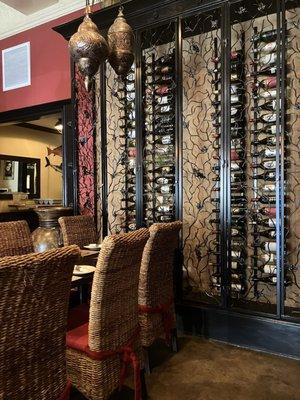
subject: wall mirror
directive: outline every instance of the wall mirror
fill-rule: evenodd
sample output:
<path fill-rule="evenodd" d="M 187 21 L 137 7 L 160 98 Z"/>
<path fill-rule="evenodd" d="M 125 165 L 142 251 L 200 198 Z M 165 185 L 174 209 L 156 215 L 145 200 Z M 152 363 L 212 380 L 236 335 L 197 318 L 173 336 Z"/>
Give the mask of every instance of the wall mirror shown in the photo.
<path fill-rule="evenodd" d="M 12 199 L 14 193 L 24 193 L 30 198 L 40 198 L 40 159 L 34 158 L 5 155 L 0 155 L 0 199 Z"/>

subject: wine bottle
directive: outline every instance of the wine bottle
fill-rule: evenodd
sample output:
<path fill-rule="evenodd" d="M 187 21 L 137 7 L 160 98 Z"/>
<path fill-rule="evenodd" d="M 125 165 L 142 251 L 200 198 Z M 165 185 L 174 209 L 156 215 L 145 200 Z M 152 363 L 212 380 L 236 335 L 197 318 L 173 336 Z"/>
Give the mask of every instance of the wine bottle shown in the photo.
<path fill-rule="evenodd" d="M 257 277 L 253 276 L 252 279 L 253 282 L 259 282 L 268 284 L 272 285 L 276 285 L 277 281 L 277 278 L 275 277 Z"/>
<path fill-rule="evenodd" d="M 267 216 L 272 218 L 276 218 L 276 208 L 274 207 L 265 207 L 261 209 L 260 208 L 260 213 Z"/>
<path fill-rule="evenodd" d="M 266 171 L 266 172 L 259 174 L 254 174 L 253 177 L 254 180 L 259 180 L 271 181 L 275 181 L 276 177 L 276 171 Z"/>
<path fill-rule="evenodd" d="M 235 207 L 237 208 L 232 208 L 231 211 L 232 215 L 243 215 L 244 212 L 245 214 L 246 208 L 242 207 Z"/>
<path fill-rule="evenodd" d="M 275 89 L 270 89 L 272 90 L 267 90 L 259 93 L 259 95 L 257 94 L 252 95 L 253 99 L 276 99 L 277 95 L 277 90 Z"/>
<path fill-rule="evenodd" d="M 157 211 L 160 212 L 165 212 L 163 213 L 172 212 L 174 211 L 174 209 L 173 205 L 161 205 L 157 207 Z"/>
<path fill-rule="evenodd" d="M 233 50 L 232 52 L 231 50 L 230 56 L 230 60 L 232 61 L 237 60 L 241 60 L 243 57 L 243 50 Z M 214 57 L 216 58 L 212 58 L 212 61 L 216 63 L 220 61 L 222 59 L 219 57 Z"/>
<path fill-rule="evenodd" d="M 242 70 L 242 65 L 241 61 L 237 60 L 239 61 L 235 61 L 231 62 L 230 67 L 231 73 L 235 73 L 243 71 Z M 217 67 L 216 67 L 211 71 L 214 73 L 221 73 L 221 67 L 219 66 Z"/>
<path fill-rule="evenodd" d="M 277 271 L 276 267 L 276 263 L 275 265 L 273 264 L 265 264 L 263 267 L 263 269 L 264 273 L 269 274 L 276 275 Z"/>
<path fill-rule="evenodd" d="M 161 97 L 159 97 L 155 98 L 155 102 L 154 100 L 155 105 L 169 105 L 167 104 L 173 105 L 173 94 Z"/>
<path fill-rule="evenodd" d="M 165 135 L 163 136 L 162 136 L 155 140 L 154 141 L 155 144 L 159 144 L 168 145 L 173 143 L 173 137 L 172 139 L 171 135 Z"/>
<path fill-rule="evenodd" d="M 264 170 L 274 170 L 276 167 L 276 160 L 263 160 L 259 163 L 254 163 L 252 164 L 252 168 L 260 168 Z"/>
<path fill-rule="evenodd" d="M 174 76 L 173 75 L 169 75 L 165 74 L 163 75 L 161 75 L 155 79 L 150 83 L 153 85 L 161 85 L 172 84 L 174 80 Z"/>
<path fill-rule="evenodd" d="M 269 263 L 274 264 L 276 264 L 276 253 L 263 253 L 255 256 L 253 255 L 252 254 L 251 258 L 254 259 L 263 266 L 264 265 Z"/>
<path fill-rule="evenodd" d="M 276 40 L 277 36 L 277 29 L 273 29 L 275 30 L 264 31 L 259 33 L 252 36 L 251 41 L 254 42 L 258 42 L 258 41 L 267 43 L 269 42 L 273 42 Z"/>
<path fill-rule="evenodd" d="M 136 205 L 129 205 L 131 206 L 121 207 L 120 210 L 123 211 L 135 211 L 136 209 Z"/>
<path fill-rule="evenodd" d="M 253 53 L 272 53 L 276 51 L 277 47 L 277 43 L 275 40 L 274 42 L 270 42 L 256 49 L 253 49 Z"/>
<path fill-rule="evenodd" d="M 232 95 L 237 94 L 243 94 L 244 90 L 244 87 L 242 82 L 236 82 L 230 85 L 230 91 Z M 222 93 L 221 89 L 216 89 L 211 92 L 215 95 L 220 95 Z"/>
<path fill-rule="evenodd" d="M 232 83 L 236 83 L 240 82 L 240 79 L 237 73 L 234 73 L 230 75 L 230 82 Z M 216 79 L 214 79 L 210 82 L 215 85 L 219 84 L 220 82 L 221 84 L 221 77 L 220 77 Z"/>
<path fill-rule="evenodd" d="M 170 74 L 174 72 L 174 66 L 170 63 L 169 65 L 165 65 L 157 68 L 155 72 L 156 74 L 160 74 L 164 75 L 166 74 Z"/>
<path fill-rule="evenodd" d="M 133 196 L 123 197 L 122 196 L 121 201 L 125 201 L 124 202 L 126 201 L 134 203 L 136 202 L 136 197 L 134 194 Z"/>
<path fill-rule="evenodd" d="M 130 130 L 125 133 L 127 134 L 119 135 L 120 139 L 121 138 L 129 140 L 134 140 L 136 136 L 135 132 L 134 130 Z"/>
<path fill-rule="evenodd" d="M 173 185 L 164 185 L 160 186 L 157 186 L 156 188 L 157 192 L 158 192 L 162 194 L 167 194 L 174 193 L 174 189 Z"/>
<path fill-rule="evenodd" d="M 266 241 L 268 242 L 257 243 L 253 243 L 253 246 L 256 247 L 260 248 L 265 251 L 273 253 L 276 253 L 276 241 Z"/>
<path fill-rule="evenodd" d="M 272 149 L 266 148 L 258 152 L 252 154 L 253 157 L 261 157 L 270 158 L 274 159 L 276 156 L 276 149 Z"/>
<path fill-rule="evenodd" d="M 274 124 L 275 121 L 276 123 L 277 115 L 276 113 L 271 113 L 269 114 L 265 114 L 260 116 L 257 121 L 260 122 L 270 124 Z M 253 123 L 253 120 L 252 121 Z"/>
<path fill-rule="evenodd" d="M 269 89 L 276 88 L 277 82 L 277 77 L 275 76 L 271 76 L 273 77 L 268 77 L 256 82 L 257 83 L 253 83 L 252 88 L 253 86 L 253 89 L 262 87 L 260 88 Z"/>
<path fill-rule="evenodd" d="M 266 134 L 275 135 L 276 133 L 276 124 L 272 125 L 269 125 L 259 129 L 255 130 L 254 130 L 250 133 L 255 134 L 261 134 L 265 133 Z"/>
<path fill-rule="evenodd" d="M 277 67 L 275 66 L 268 66 L 264 67 L 255 72 L 252 72 L 251 75 L 252 76 L 271 75 L 271 76 L 276 75 L 277 71 Z"/>
<path fill-rule="evenodd" d="M 260 227 L 273 228 L 277 227 L 276 226 L 276 218 L 272 218 L 262 219 L 261 218 L 254 221 L 252 221 L 248 222 L 252 225 L 256 225 Z"/>
<path fill-rule="evenodd" d="M 267 193 L 274 192 L 272 193 L 276 192 L 276 185 L 274 184 L 267 184 L 262 187 L 262 191 Z"/>
<path fill-rule="evenodd" d="M 172 109 L 172 108 L 170 104 L 163 105 L 159 104 L 161 105 L 156 106 L 156 112 L 163 114 L 164 113 L 168 113 L 173 110 Z"/>
<path fill-rule="evenodd" d="M 231 283 L 231 290 L 234 291 L 240 292 L 242 289 L 242 285 L 239 283 Z"/>
<path fill-rule="evenodd" d="M 131 231 L 137 230 L 136 229 L 136 224 L 134 223 L 132 223 L 128 225 L 128 229 Z"/>
<path fill-rule="evenodd" d="M 149 173 L 158 173 L 162 175 L 170 174 L 174 174 L 175 172 L 175 168 L 174 166 L 170 166 L 166 165 L 164 166 L 156 167 L 156 168 L 148 170 Z"/>
<path fill-rule="evenodd" d="M 255 140 L 250 143 L 253 145 L 263 145 L 272 146 L 276 146 L 276 137 L 263 137 L 265 138 Z"/>
<path fill-rule="evenodd" d="M 251 234 L 252 236 L 256 236 L 263 237 L 269 239 L 275 239 L 276 237 L 276 231 L 272 229 L 268 229 L 266 230 L 259 230 L 258 232 L 252 233 Z"/>
<path fill-rule="evenodd" d="M 135 113 L 130 113 L 132 114 L 128 114 L 121 116 L 119 116 L 120 121 L 121 120 L 125 120 L 126 122 L 124 123 L 134 121 L 135 119 Z"/>
<path fill-rule="evenodd" d="M 232 163 L 231 161 L 230 167 L 231 171 L 237 171 L 241 169 L 241 165 L 237 161 L 233 161 Z M 215 164 L 212 168 L 213 171 L 220 171 L 220 166 L 219 164 Z M 243 161 L 242 159 L 241 161 Z"/>
<path fill-rule="evenodd" d="M 254 202 L 259 202 L 263 204 L 276 204 L 276 196 L 266 195 L 262 195 L 260 196 L 251 200 Z"/>
<path fill-rule="evenodd" d="M 277 107 L 277 101 L 275 100 L 270 100 L 256 107 L 252 107 L 251 109 L 255 111 L 259 111 L 263 110 L 268 111 L 276 111 Z"/>
<path fill-rule="evenodd" d="M 135 194 L 136 190 L 136 187 L 134 186 L 131 186 L 127 187 L 127 191 L 127 192 L 131 194 Z M 124 189 L 121 190 L 121 191 L 124 195 L 125 197 L 126 193 L 126 190 Z"/>
<path fill-rule="evenodd" d="M 128 121 L 124 124 L 120 125 L 120 129 L 130 129 L 135 128 L 135 120 L 130 120 L 132 121 Z"/>
<path fill-rule="evenodd" d="M 166 177 L 167 176 L 161 177 L 159 176 L 154 178 L 154 182 L 155 182 L 160 185 L 174 184 L 174 176 Z"/>
<path fill-rule="evenodd" d="M 168 86 L 164 85 L 159 87 L 154 90 L 155 94 L 156 94 L 160 96 L 164 96 L 168 94 L 172 91 L 172 90 L 173 89 Z"/>
<path fill-rule="evenodd" d="M 127 176 L 126 178 L 126 182 L 130 184 L 135 184 L 136 180 L 136 176 L 134 175 L 132 176 Z"/>
<path fill-rule="evenodd" d="M 277 60 L 277 53 L 275 52 L 273 53 L 268 53 L 259 57 L 258 62 L 261 65 L 268 65 L 275 64 Z"/>
<path fill-rule="evenodd" d="M 127 151 L 128 157 L 136 157 L 137 151 L 138 150 L 134 147 L 130 148 L 128 148 Z"/>

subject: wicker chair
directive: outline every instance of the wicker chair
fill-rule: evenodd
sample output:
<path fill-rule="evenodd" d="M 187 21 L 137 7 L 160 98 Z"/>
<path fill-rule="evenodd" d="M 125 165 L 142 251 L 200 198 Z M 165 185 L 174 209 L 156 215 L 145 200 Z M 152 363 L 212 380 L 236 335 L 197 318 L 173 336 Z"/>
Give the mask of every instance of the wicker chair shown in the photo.
<path fill-rule="evenodd" d="M 138 289 L 139 271 L 143 250 L 149 236 L 149 231 L 145 228 L 129 233 L 108 236 L 103 241 L 93 281 L 89 321 L 82 325 L 76 327 L 70 322 L 73 329 L 67 332 L 67 360 L 68 372 L 72 382 L 88 399 L 96 400 L 107 399 L 122 384 L 124 376 L 124 365 L 130 363 L 134 366 L 135 376 L 135 399 L 140 400 L 140 369 L 138 357 L 141 353 L 138 317 Z M 76 320 L 76 311 L 73 310 L 73 314 Z"/>
<path fill-rule="evenodd" d="M 165 336 L 168 342 L 173 338 L 173 349 L 177 350 L 176 333 L 175 326 L 176 328 L 173 294 L 174 290 L 173 283 L 173 274 L 175 251 L 178 247 L 178 238 L 182 225 L 180 221 L 169 223 L 155 223 L 149 229 L 150 233 L 150 237 L 144 249 L 140 272 L 139 291 L 139 318 L 141 330 L 141 339 L 144 349 L 148 348 L 157 338 Z M 147 351 L 145 352 L 146 362 L 146 366 L 149 372 L 149 366 L 147 360 Z"/>
<path fill-rule="evenodd" d="M 41 253 L 10 257 L 4 257 L 0 259 L 0 327 L 0 399 L 23 400 L 58 400 L 68 399 L 70 384 L 67 379 L 65 339 L 67 320 L 68 303 L 73 267 L 79 255 L 79 250 L 77 246 L 73 246 Z"/>
<path fill-rule="evenodd" d="M 27 222 L 22 220 L 23 221 L 4 222 L 0 223 L 0 257 L 22 255 L 34 252 L 34 250 L 30 232 Z"/>
<path fill-rule="evenodd" d="M 86 245 L 98 242 L 94 219 L 90 216 L 84 215 L 80 215 L 76 216 L 72 216 L 60 217 L 58 221 L 60 225 L 62 233 L 64 245 L 66 246 L 74 244 L 78 245 L 81 248 Z"/>

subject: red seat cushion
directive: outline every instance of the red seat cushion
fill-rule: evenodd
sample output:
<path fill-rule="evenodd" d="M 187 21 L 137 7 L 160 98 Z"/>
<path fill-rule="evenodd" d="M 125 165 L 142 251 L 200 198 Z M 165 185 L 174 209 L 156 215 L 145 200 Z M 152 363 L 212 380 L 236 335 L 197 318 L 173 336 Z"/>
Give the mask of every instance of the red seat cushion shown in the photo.
<path fill-rule="evenodd" d="M 68 331 L 66 337 L 66 341 L 67 347 L 83 352 L 86 352 L 88 345 L 88 323 L 85 323 L 85 324 L 78 326 L 73 329 Z"/>
<path fill-rule="evenodd" d="M 63 392 L 59 397 L 57 400 L 69 400 L 71 389 L 71 381 L 68 379 L 66 386 Z"/>
<path fill-rule="evenodd" d="M 67 331 L 71 330 L 88 322 L 89 320 L 89 307 L 86 303 L 81 305 L 73 308 L 69 311 L 67 327 Z"/>

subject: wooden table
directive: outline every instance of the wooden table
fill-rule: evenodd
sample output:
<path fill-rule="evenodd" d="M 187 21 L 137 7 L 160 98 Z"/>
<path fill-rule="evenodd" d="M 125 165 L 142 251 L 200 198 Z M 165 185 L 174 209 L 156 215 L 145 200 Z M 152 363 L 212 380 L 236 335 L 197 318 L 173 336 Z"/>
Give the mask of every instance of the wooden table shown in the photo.
<path fill-rule="evenodd" d="M 78 287 L 79 291 L 80 304 L 82 304 L 87 296 L 86 294 L 88 290 L 88 288 L 92 282 L 93 278 L 93 272 L 88 274 L 80 276 L 76 275 L 72 276 L 71 288 L 73 288 Z M 97 261 L 99 253 L 99 251 L 95 251 L 87 250 L 84 249 L 80 251 L 81 260 L 77 263 L 80 265 L 91 265 L 96 266 Z"/>

